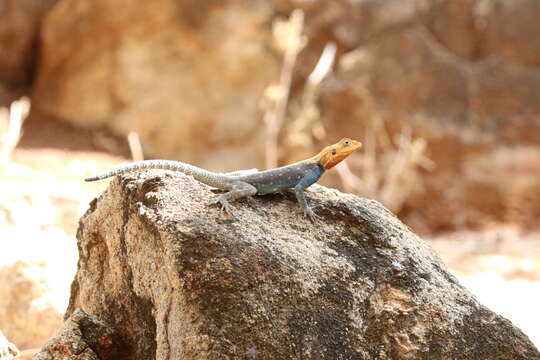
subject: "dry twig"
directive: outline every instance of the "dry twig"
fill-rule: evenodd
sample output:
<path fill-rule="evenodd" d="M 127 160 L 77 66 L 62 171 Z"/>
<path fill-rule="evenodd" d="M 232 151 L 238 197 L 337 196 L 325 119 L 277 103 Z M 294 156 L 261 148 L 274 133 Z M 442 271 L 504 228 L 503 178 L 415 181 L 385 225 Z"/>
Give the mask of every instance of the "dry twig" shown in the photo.
<path fill-rule="evenodd" d="M 11 155 L 17 145 L 22 135 L 22 126 L 30 110 L 30 101 L 28 97 L 23 97 L 20 99 L 15 101 L 10 105 L 9 109 L 5 108 L 0 108 L 0 165 L 10 163 Z"/>
<path fill-rule="evenodd" d="M 355 176 L 346 163 L 338 164 L 337 170 L 345 190 L 358 192 L 382 202 L 393 211 L 398 211 L 418 183 L 418 172 L 420 168 L 431 170 L 434 164 L 424 156 L 426 145 L 424 139 L 413 139 L 411 128 L 404 128 L 395 141 L 391 139 L 384 125 L 384 120 L 366 84 L 362 93 L 364 106 L 368 112 L 372 114 L 370 119 L 365 125 L 364 151 L 360 165 L 362 177 Z M 298 54 L 306 44 L 302 34 L 303 26 L 303 14 L 301 10 L 295 10 L 287 21 L 274 23 L 274 39 L 284 54 L 283 64 L 279 84 L 268 87 L 265 92 L 266 108 L 264 119 L 266 127 L 266 168 L 278 167 L 278 136 L 285 119 L 293 71 Z M 336 45 L 330 42 L 325 47 L 317 64 L 306 82 L 299 106 L 293 110 L 293 120 L 288 128 L 287 141 L 289 146 L 294 146 L 305 149 L 311 148 L 315 139 L 323 141 L 326 136 L 326 131 L 320 119 L 320 112 L 317 104 L 321 83 L 331 71 L 336 55 Z"/>
<path fill-rule="evenodd" d="M 434 166 L 433 162 L 425 156 L 426 148 L 426 142 L 421 138 L 413 138 L 411 127 L 404 127 L 395 139 L 391 138 L 385 126 L 385 120 L 377 102 L 374 98 L 369 88 L 369 78 L 367 74 L 364 79 L 359 79 L 358 84 L 365 84 L 357 89 L 362 97 L 362 102 L 366 112 L 370 114 L 369 118 L 364 124 L 364 147 L 359 165 L 362 174 L 361 178 L 355 176 L 345 164 L 337 167 L 344 188 L 350 191 L 357 191 L 365 196 L 379 200 L 394 212 L 399 211 L 408 197 L 417 187 L 421 186 L 420 175 L 420 169 L 432 170 Z M 350 62 L 367 61 L 364 53 L 344 55 L 342 66 L 352 67 Z"/>
<path fill-rule="evenodd" d="M 131 155 L 133 161 L 140 161 L 144 160 L 144 155 L 140 139 L 138 133 L 132 131 L 128 133 L 127 138 L 130 151 Z"/>
<path fill-rule="evenodd" d="M 265 95 L 267 108 L 264 115 L 264 120 L 266 128 L 266 142 L 265 146 L 266 156 L 266 168 L 272 168 L 277 167 L 278 155 L 278 135 L 285 117 L 291 84 L 293 71 L 297 57 L 306 44 L 305 38 L 302 34 L 304 21 L 304 14 L 302 10 L 296 9 L 291 13 L 290 18 L 286 21 L 276 21 L 273 25 L 273 34 L 276 45 L 284 54 L 284 58 L 280 77 L 279 84 L 269 86 L 266 90 Z"/>
<path fill-rule="evenodd" d="M 321 84 L 325 77 L 331 72 L 336 53 L 336 47 L 335 43 L 328 43 L 323 50 L 315 68 L 309 76 L 305 85 L 300 106 L 296 113 L 294 120 L 291 124 L 288 136 L 290 145 L 295 146 L 300 146 L 304 148 L 308 148 L 312 147 L 313 143 L 312 139 L 315 138 L 321 141 L 325 136 L 326 132 L 320 120 L 320 112 L 317 103 Z"/>

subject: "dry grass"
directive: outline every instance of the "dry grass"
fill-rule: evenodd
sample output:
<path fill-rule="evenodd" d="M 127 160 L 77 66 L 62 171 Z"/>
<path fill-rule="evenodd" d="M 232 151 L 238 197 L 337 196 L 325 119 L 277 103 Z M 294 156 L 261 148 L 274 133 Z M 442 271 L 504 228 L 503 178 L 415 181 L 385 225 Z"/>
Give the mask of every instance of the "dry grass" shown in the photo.
<path fill-rule="evenodd" d="M 278 20 L 273 23 L 273 37 L 276 48 L 283 53 L 283 63 L 279 81 L 277 84 L 271 85 L 265 91 L 264 103 L 265 109 L 264 120 L 266 132 L 266 141 L 265 145 L 266 165 L 267 168 L 273 168 L 277 167 L 278 161 L 278 136 L 285 119 L 290 91 L 293 72 L 299 52 L 306 46 L 306 40 L 303 34 L 304 19 L 304 15 L 303 11 L 297 9 L 292 12 L 288 20 Z"/>
<path fill-rule="evenodd" d="M 338 168 L 345 187 L 360 191 L 364 196 L 375 199 L 381 202 L 395 213 L 401 209 L 408 196 L 420 186 L 421 182 L 420 169 L 432 170 L 435 164 L 425 156 L 426 146 L 425 140 L 420 138 L 413 139 L 411 127 L 405 128 L 392 140 L 385 128 L 384 122 L 380 116 L 374 116 L 370 124 L 366 124 L 364 144 L 365 149 L 359 165 L 363 177 L 351 179 L 348 171 L 343 170 L 344 166 Z"/>
<path fill-rule="evenodd" d="M 264 119 L 266 131 L 265 153 L 266 157 L 266 168 L 278 167 L 278 147 L 280 132 L 285 140 L 282 147 L 290 153 L 313 153 L 316 142 L 329 143 L 336 139 L 327 139 L 327 132 L 322 122 L 318 103 L 321 84 L 331 72 L 336 55 L 336 46 L 332 42 L 326 45 L 315 68 L 307 79 L 299 100 L 288 107 L 291 81 L 299 52 L 305 47 L 306 41 L 303 32 L 303 14 L 301 10 L 294 10 L 288 20 L 274 22 L 274 40 L 278 49 L 282 52 L 284 57 L 281 74 L 278 84 L 269 86 L 265 92 L 265 110 Z M 373 114 L 370 120 L 364 124 L 364 151 L 357 167 L 363 175 L 360 179 L 346 163 L 339 164 L 337 168 L 343 187 L 347 191 L 360 193 L 367 197 L 379 200 L 394 212 L 399 211 L 408 197 L 421 183 L 421 169 L 430 170 L 435 166 L 425 155 L 427 143 L 422 139 L 413 137 L 411 128 L 405 128 L 393 140 L 386 130 L 383 118 L 366 85 L 363 94 L 363 99 Z M 343 61 L 351 60 L 344 57 Z"/>
<path fill-rule="evenodd" d="M 413 136 L 413 131 L 411 127 L 405 126 L 396 132 L 390 133 L 387 128 L 384 114 L 370 89 L 368 75 L 363 79 L 359 79 L 357 91 L 367 112 L 371 115 L 368 120 L 363 123 L 364 149 L 358 167 L 362 175 L 361 178 L 354 176 L 345 163 L 338 167 L 344 188 L 349 191 L 359 192 L 366 197 L 375 199 L 381 202 L 392 211 L 397 212 L 401 209 L 409 196 L 415 191 L 421 190 L 423 170 L 432 171 L 436 165 L 426 156 L 427 148 L 427 143 L 424 139 Z M 358 63 L 370 61 L 362 51 L 353 51 L 341 57 L 339 65 L 344 74 Z"/>
<path fill-rule="evenodd" d="M 333 43 L 328 43 L 323 50 L 315 68 L 309 76 L 304 87 L 299 106 L 294 107 L 291 111 L 292 115 L 292 120 L 287 132 L 287 145 L 292 147 L 313 148 L 314 143 L 313 139 L 321 141 L 325 139 L 326 135 L 326 131 L 320 119 L 320 112 L 318 102 L 321 84 L 331 71 L 335 60 L 336 52 L 336 45 Z"/>
<path fill-rule="evenodd" d="M 128 133 L 127 138 L 128 143 L 132 160 L 133 161 L 140 161 L 144 160 L 144 154 L 139 134 L 136 132 L 132 131 Z"/>

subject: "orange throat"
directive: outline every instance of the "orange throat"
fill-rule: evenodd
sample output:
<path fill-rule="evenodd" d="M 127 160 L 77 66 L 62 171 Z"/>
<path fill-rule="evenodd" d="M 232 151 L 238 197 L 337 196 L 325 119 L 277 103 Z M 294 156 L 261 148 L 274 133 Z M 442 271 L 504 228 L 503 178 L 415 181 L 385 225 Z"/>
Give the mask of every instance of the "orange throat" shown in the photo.
<path fill-rule="evenodd" d="M 328 161 L 323 164 L 322 164 L 326 171 L 332 168 L 338 164 L 351 154 L 350 153 L 348 154 L 340 154 L 333 157 Z"/>

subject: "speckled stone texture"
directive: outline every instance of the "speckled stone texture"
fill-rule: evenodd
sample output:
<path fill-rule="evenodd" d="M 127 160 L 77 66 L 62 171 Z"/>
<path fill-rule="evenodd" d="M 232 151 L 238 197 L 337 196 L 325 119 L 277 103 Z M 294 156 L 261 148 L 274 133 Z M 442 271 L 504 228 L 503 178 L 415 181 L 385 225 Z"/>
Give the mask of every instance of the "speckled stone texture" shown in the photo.
<path fill-rule="evenodd" d="M 114 359 L 476 359 L 540 359 L 540 354 L 525 335 L 508 321 L 480 304 L 448 271 L 442 261 L 428 246 L 379 203 L 314 185 L 308 193 L 310 204 L 321 219 L 314 223 L 304 218 L 292 194 L 269 195 L 234 202 L 235 218 L 230 217 L 211 204 L 216 196 L 211 189 L 187 176 L 160 171 L 145 171 L 116 178 L 100 198 L 92 202 L 90 208 L 81 220 L 78 235 L 80 260 L 66 317 L 79 308 L 113 326 L 124 343 Z"/>
<path fill-rule="evenodd" d="M 64 324 L 62 328 L 32 359 L 35 360 L 51 360 L 55 359 L 76 360 L 96 360 L 117 359 L 124 356 L 118 352 L 125 348 L 122 344 L 122 340 L 117 335 L 114 329 L 94 316 L 89 315 L 79 309 L 77 309 Z"/>

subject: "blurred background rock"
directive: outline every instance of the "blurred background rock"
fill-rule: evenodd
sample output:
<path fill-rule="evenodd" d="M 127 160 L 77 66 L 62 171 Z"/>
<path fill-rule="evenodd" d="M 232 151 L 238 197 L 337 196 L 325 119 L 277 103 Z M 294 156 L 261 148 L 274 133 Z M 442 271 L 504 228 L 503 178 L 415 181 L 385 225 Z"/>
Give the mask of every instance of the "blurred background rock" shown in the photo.
<path fill-rule="evenodd" d="M 89 200 L 105 188 L 106 183 L 82 184 L 83 177 L 136 157 L 178 159 L 217 171 L 281 165 L 307 157 L 324 145 L 346 136 L 364 141 L 364 151 L 324 178 L 321 183 L 381 201 L 433 245 L 467 286 L 488 306 L 512 320 L 540 346 L 540 328 L 532 320 L 540 315 L 532 300 L 540 298 L 540 4 L 537 0 L 373 0 L 357 1 L 277 0 L 229 1 L 157 0 L 146 2 L 120 0 L 0 0 L 0 107 L 0 143 L 2 154 L 0 173 L 0 277 L 4 279 L 0 297 L 0 328 L 9 340 L 22 349 L 39 347 L 60 325 L 76 263 L 75 235 L 78 218 L 86 209 Z M 31 113 L 20 128 L 26 112 L 14 104 L 23 95 Z"/>

